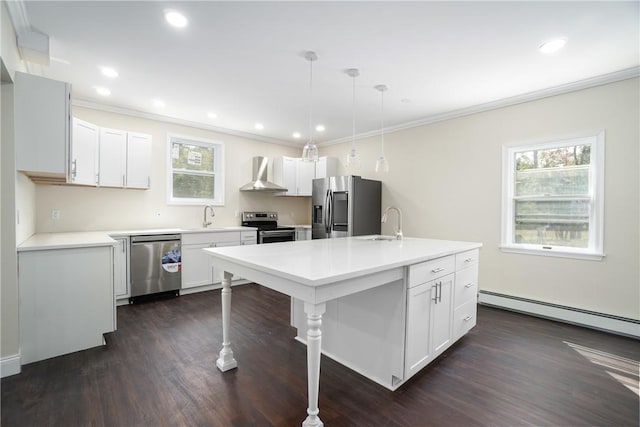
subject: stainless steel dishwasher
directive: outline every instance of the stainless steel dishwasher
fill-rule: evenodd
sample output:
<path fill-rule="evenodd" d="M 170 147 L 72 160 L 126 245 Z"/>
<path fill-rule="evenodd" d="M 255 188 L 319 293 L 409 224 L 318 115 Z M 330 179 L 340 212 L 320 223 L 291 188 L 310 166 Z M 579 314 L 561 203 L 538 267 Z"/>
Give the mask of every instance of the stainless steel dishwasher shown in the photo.
<path fill-rule="evenodd" d="M 132 298 L 144 295 L 173 291 L 177 295 L 181 286 L 181 234 L 164 234 L 162 235 L 137 235 L 131 236 L 130 266 L 131 296 L 130 302 L 134 302 Z"/>

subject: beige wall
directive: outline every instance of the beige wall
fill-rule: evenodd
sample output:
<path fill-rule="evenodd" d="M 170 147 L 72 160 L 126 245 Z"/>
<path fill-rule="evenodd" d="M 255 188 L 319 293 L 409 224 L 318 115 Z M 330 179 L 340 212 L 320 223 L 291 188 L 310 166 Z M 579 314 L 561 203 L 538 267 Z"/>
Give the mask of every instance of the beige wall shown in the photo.
<path fill-rule="evenodd" d="M 396 132 L 385 135 L 385 152 L 390 163 L 390 172 L 385 176 L 377 176 L 372 170 L 379 152 L 380 137 L 356 141 L 363 161 L 362 176 L 383 180 L 383 206 L 394 205 L 404 210 L 404 235 L 482 242 L 480 277 L 480 289 L 640 320 L 640 236 L 639 223 L 640 191 L 639 78 L 628 80 Z M 504 144 L 540 140 L 550 140 L 587 132 L 596 133 L 600 128 L 606 131 L 605 207 L 605 259 L 601 262 L 504 253 L 499 250 L 501 219 L 501 149 Z M 320 154 L 338 157 L 343 165 L 350 143 L 321 147 Z M 383 231 L 389 234 L 396 219 L 392 215 L 391 223 L 384 226 Z"/>
<path fill-rule="evenodd" d="M 240 192 L 238 187 L 250 181 L 252 173 L 252 157 L 258 155 L 270 157 L 283 156 L 300 156 L 301 149 L 266 143 L 248 139 L 169 123 L 78 107 L 73 107 L 73 116 L 100 126 L 151 134 L 153 138 L 152 153 L 151 189 L 145 190 L 40 185 L 36 186 L 36 232 L 50 232 L 180 227 L 188 228 L 201 226 L 203 219 L 203 206 L 188 206 L 166 205 L 166 164 L 167 134 L 178 134 L 225 142 L 225 206 L 215 208 L 214 226 L 240 225 L 240 218 L 235 214 L 247 210 L 273 210 L 279 212 L 281 223 L 308 224 L 310 220 L 310 201 L 308 197 L 276 197 L 271 194 L 264 194 Z M 60 220 L 51 220 L 51 209 L 60 209 Z"/>

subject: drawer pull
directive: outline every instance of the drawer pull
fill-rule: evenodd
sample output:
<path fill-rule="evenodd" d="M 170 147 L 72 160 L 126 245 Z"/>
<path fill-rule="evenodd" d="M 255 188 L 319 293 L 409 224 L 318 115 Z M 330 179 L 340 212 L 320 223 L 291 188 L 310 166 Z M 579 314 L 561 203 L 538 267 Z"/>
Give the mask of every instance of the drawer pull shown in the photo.
<path fill-rule="evenodd" d="M 433 269 L 430 271 L 433 273 L 437 273 L 445 270 L 445 268 L 437 267 L 439 268 Z"/>
<path fill-rule="evenodd" d="M 463 261 L 467 263 L 474 261 L 473 260 L 475 259 L 471 258 L 468 258 Z"/>
<path fill-rule="evenodd" d="M 470 321 L 472 318 L 472 316 L 468 316 L 463 319 L 466 323 L 467 322 Z"/>
<path fill-rule="evenodd" d="M 465 285 L 465 288 L 471 288 L 473 285 L 473 283 L 469 283 Z"/>

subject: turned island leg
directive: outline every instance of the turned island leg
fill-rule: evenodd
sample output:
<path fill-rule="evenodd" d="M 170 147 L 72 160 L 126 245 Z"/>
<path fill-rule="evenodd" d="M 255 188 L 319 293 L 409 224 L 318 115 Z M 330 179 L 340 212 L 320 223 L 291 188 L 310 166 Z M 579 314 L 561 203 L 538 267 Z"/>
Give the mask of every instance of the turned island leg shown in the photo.
<path fill-rule="evenodd" d="M 326 309 L 325 303 L 317 304 L 304 303 L 304 310 L 307 315 L 307 323 L 308 327 L 307 334 L 307 354 L 308 376 L 308 407 L 307 411 L 308 415 L 302 424 L 303 427 L 322 427 L 323 423 L 318 416 L 319 411 L 318 406 L 318 401 L 320 370 L 321 348 L 321 333 L 322 316 Z"/>
<path fill-rule="evenodd" d="M 217 368 L 224 372 L 237 367 L 237 363 L 233 356 L 229 336 L 230 320 L 231 298 L 231 281 L 233 274 L 225 271 L 222 283 L 221 299 L 222 305 L 223 340 L 223 347 L 216 362 Z"/>

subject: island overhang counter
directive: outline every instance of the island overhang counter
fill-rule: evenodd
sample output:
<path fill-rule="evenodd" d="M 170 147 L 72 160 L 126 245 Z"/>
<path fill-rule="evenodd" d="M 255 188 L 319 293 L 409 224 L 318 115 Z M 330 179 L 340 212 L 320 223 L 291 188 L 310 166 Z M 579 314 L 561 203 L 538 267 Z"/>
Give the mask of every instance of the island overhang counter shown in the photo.
<path fill-rule="evenodd" d="M 257 245 L 202 249 L 212 258 L 215 268 L 223 271 L 222 290 L 223 347 L 216 364 L 222 372 L 238 367 L 231 349 L 229 331 L 231 295 L 231 278 L 235 275 L 291 296 L 305 319 L 302 326 L 292 310 L 292 323 L 300 329 L 304 326 L 307 332 L 297 338 L 307 343 L 308 393 L 309 404 L 303 426 L 321 426 L 318 407 L 319 374 L 323 332 L 323 317 L 329 304 L 328 320 L 330 326 L 349 319 L 347 315 L 340 319 L 338 305 L 354 307 L 361 312 L 370 306 L 373 310 L 371 319 L 359 319 L 343 328 L 331 328 L 331 348 L 323 349 L 326 354 L 391 389 L 395 389 L 468 331 L 475 323 L 479 243 L 415 238 L 399 240 L 381 240 L 369 235 L 332 239 L 324 239 Z M 375 341 L 361 342 L 360 337 L 371 337 L 369 329 L 379 331 L 378 342 L 392 341 L 383 357 L 391 359 L 384 363 L 383 372 L 389 371 L 393 378 L 379 378 L 376 367 L 371 375 L 359 362 L 367 351 L 366 345 L 376 345 Z M 382 307 L 386 298 L 396 301 L 396 308 L 376 310 L 375 301 Z M 349 342 L 364 346 L 358 352 L 349 351 Z M 393 328 L 377 326 L 388 321 Z"/>

